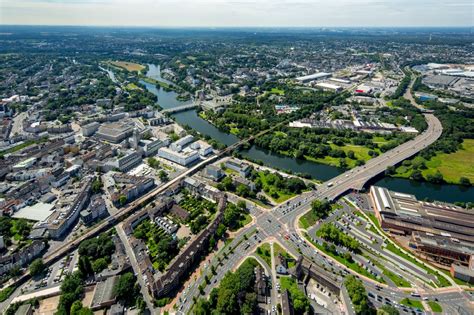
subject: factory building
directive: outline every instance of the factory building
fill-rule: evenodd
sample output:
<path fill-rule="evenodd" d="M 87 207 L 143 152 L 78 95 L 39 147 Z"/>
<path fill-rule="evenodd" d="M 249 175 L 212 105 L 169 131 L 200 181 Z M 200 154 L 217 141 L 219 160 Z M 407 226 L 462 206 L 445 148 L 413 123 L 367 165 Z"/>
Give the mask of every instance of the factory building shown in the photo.
<path fill-rule="evenodd" d="M 326 79 L 332 76 L 332 74 L 330 73 L 321 72 L 310 75 L 309 75 L 298 77 L 297 76 L 296 81 L 302 83 L 306 83 L 319 80 Z"/>
<path fill-rule="evenodd" d="M 376 215 L 383 229 L 399 234 L 406 235 L 411 235 L 412 232 L 429 233 L 435 236 L 446 237 L 472 243 L 474 243 L 474 213 L 453 205 L 418 201 L 415 196 L 401 193 L 389 191 L 385 188 L 374 186 L 370 187 L 370 194 Z"/>
<path fill-rule="evenodd" d="M 342 87 L 338 85 L 327 83 L 321 82 L 323 83 L 317 83 L 315 86 L 315 87 L 325 91 L 338 92 L 342 91 Z"/>

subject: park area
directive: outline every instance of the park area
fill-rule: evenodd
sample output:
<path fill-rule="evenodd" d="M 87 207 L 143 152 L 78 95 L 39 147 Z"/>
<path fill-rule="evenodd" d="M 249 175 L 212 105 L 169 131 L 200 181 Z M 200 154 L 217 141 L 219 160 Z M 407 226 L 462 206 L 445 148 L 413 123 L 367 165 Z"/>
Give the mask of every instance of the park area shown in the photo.
<path fill-rule="evenodd" d="M 420 156 L 415 157 L 411 162 L 405 162 L 397 168 L 394 177 L 410 178 L 415 170 L 417 169 L 421 170 L 422 177 L 426 179 L 430 175 L 434 175 L 439 171 L 443 177 L 444 181 L 455 184 L 461 183 L 461 177 L 467 178 L 472 183 L 474 183 L 474 163 L 472 163 L 472 158 L 474 155 L 474 139 L 465 139 L 462 144 L 462 148 L 455 152 L 449 154 L 438 152 L 435 156 L 428 160 L 427 160 Z"/>

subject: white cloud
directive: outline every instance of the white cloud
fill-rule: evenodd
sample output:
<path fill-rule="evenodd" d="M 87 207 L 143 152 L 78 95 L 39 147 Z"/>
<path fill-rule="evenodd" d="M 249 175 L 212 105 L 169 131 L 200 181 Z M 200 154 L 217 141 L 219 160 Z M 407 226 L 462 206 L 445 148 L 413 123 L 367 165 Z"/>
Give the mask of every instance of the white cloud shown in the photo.
<path fill-rule="evenodd" d="M 0 0 L 0 24 L 49 24 L 72 25 L 177 26 L 438 26 L 472 26 L 472 0 L 360 0 L 262 0 L 258 1 L 244 0 L 21 0 Z"/>

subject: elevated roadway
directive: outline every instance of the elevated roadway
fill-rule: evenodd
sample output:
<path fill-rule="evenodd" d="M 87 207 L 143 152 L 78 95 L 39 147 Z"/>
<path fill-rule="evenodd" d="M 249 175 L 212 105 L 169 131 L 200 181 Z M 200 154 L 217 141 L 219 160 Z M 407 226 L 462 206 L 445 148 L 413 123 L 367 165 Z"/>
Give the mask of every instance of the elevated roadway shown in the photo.
<path fill-rule="evenodd" d="M 161 110 L 161 113 L 170 113 L 168 114 L 176 113 L 189 110 L 191 109 L 198 108 L 200 105 L 196 103 L 191 103 L 193 104 L 189 104 L 175 107 Z"/>

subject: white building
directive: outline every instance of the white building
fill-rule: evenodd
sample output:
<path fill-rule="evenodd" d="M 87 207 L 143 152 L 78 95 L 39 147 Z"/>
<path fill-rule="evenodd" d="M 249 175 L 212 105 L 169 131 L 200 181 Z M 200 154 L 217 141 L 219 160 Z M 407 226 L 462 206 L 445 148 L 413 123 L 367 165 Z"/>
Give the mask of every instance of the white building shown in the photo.
<path fill-rule="evenodd" d="M 331 77 L 333 75 L 330 73 L 320 72 L 310 75 L 308 75 L 296 78 L 296 81 L 303 83 L 307 83 L 313 81 L 324 79 Z"/>
<path fill-rule="evenodd" d="M 140 154 L 136 152 L 130 151 L 122 155 L 124 156 L 119 157 L 115 160 L 109 161 L 107 164 L 113 168 L 116 168 L 123 172 L 126 172 L 140 164 L 142 162 L 142 158 Z"/>
<path fill-rule="evenodd" d="M 141 143 L 143 143 L 143 150 L 145 154 L 145 156 L 151 156 L 157 154 L 158 150 L 163 147 L 167 146 L 170 142 L 168 140 L 162 141 L 163 140 L 152 138 L 154 139 L 148 140 L 141 140 Z"/>
<path fill-rule="evenodd" d="M 206 141 L 198 140 L 190 145 L 191 148 L 197 150 L 201 156 L 206 156 L 212 153 L 213 151 L 213 150 L 212 146 L 205 142 Z"/>
<path fill-rule="evenodd" d="M 190 149 L 183 150 L 180 152 L 178 152 L 169 148 L 163 147 L 158 150 L 158 156 L 176 163 L 183 166 L 186 166 L 199 159 L 200 157 L 199 153 L 197 151 Z"/>
<path fill-rule="evenodd" d="M 326 83 L 322 82 L 324 83 L 318 83 L 314 86 L 325 91 L 327 91 L 338 92 L 342 90 L 342 87 L 334 84 Z"/>
<path fill-rule="evenodd" d="M 184 147 L 185 146 L 190 143 L 194 140 L 194 137 L 192 135 L 188 135 L 174 142 L 170 145 L 170 149 L 171 149 L 178 152 L 182 150 Z"/>
<path fill-rule="evenodd" d="M 82 135 L 88 137 L 93 135 L 99 128 L 100 124 L 97 122 L 92 122 L 81 127 L 82 131 Z"/>

